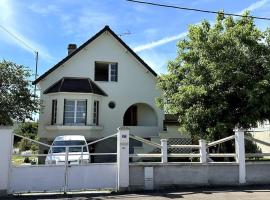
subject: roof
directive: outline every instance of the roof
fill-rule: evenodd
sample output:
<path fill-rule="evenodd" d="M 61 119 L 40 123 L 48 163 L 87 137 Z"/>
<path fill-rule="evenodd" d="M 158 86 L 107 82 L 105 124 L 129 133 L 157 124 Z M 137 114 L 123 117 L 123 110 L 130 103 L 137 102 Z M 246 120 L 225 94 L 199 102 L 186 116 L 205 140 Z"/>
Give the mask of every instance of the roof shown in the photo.
<path fill-rule="evenodd" d="M 156 72 L 139 57 L 128 45 L 111 30 L 109 26 L 105 26 L 105 27 L 84 43 L 73 52 L 72 53 L 68 55 L 54 66 L 47 71 L 34 81 L 33 84 L 36 84 L 43 79 L 48 75 L 59 67 L 68 60 L 75 55 L 81 50 L 105 32 L 107 31 L 117 40 L 136 58 L 143 66 L 155 76 L 157 76 Z"/>
<path fill-rule="evenodd" d="M 179 120 L 179 115 L 175 114 L 165 114 L 164 124 L 179 125 L 179 123 L 178 118 Z"/>
<path fill-rule="evenodd" d="M 64 77 L 58 81 L 44 91 L 44 94 L 60 92 L 69 92 L 88 93 L 92 93 L 100 95 L 107 96 L 107 94 L 95 83 L 89 78 L 85 78 L 69 77 Z"/>

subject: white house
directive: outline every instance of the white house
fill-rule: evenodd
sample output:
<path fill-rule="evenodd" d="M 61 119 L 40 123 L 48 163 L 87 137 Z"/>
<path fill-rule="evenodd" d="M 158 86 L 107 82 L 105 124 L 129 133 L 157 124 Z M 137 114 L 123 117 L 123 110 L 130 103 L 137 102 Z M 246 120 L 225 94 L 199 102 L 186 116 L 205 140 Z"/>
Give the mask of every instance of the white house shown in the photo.
<path fill-rule="evenodd" d="M 88 141 L 94 140 L 115 133 L 118 127 L 125 126 L 129 127 L 131 133 L 146 138 L 153 136 L 158 136 L 163 129 L 164 112 L 155 105 L 155 98 L 160 95 L 160 91 L 156 88 L 157 74 L 129 47 L 107 26 L 106 26 L 78 48 L 73 44 L 68 45 L 68 55 L 62 60 L 33 82 L 40 87 L 40 96 L 42 107 L 39 117 L 39 128 L 38 132 L 39 136 L 42 141 L 52 141 L 57 135 L 77 134 L 84 135 Z"/>

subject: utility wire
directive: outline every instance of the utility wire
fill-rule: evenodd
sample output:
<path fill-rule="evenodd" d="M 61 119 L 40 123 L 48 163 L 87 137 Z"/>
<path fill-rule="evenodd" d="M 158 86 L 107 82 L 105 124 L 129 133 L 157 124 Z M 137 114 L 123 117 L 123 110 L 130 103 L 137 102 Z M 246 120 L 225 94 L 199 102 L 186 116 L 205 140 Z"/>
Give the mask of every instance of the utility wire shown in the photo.
<path fill-rule="evenodd" d="M 176 6 L 172 5 L 165 4 L 161 4 L 157 3 L 149 2 L 134 0 L 125 0 L 134 3 L 147 4 L 145 5 L 157 6 L 161 7 L 172 8 L 176 9 L 192 11 L 199 12 L 215 14 L 219 14 L 221 12 L 216 11 L 206 10 L 192 8 Z M 266 20 L 270 20 L 270 18 L 264 17 L 260 17 L 248 15 L 247 17 L 255 19 Z M 241 14 L 225 13 L 224 11 L 224 15 L 231 16 L 242 17 L 242 15 Z"/>
<path fill-rule="evenodd" d="M 22 44 L 30 50 L 34 52 L 35 56 L 35 81 L 37 78 L 38 62 L 38 51 L 33 48 L 20 38 L 16 35 L 0 24 L 0 28 L 3 30 L 16 40 Z M 36 97 L 36 85 L 35 83 L 34 90 L 34 95 L 35 93 L 34 100 Z"/>
<path fill-rule="evenodd" d="M 26 47 L 32 51 L 36 54 L 38 52 L 35 50 L 29 45 L 21 39 L 16 35 L 14 34 L 3 26 L 1 24 L 0 27 L 1 28 L 6 32 L 12 37 L 21 43 Z"/>

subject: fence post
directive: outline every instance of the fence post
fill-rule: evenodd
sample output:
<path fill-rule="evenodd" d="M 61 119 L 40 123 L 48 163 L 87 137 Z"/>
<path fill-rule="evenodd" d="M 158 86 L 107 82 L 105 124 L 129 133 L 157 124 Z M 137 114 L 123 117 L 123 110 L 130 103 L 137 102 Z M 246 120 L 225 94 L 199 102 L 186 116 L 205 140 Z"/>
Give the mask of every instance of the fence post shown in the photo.
<path fill-rule="evenodd" d="M 117 187 L 118 191 L 127 191 L 129 186 L 129 129 L 125 127 L 120 127 L 119 129 L 118 127 L 117 140 L 117 160 L 118 172 Z"/>
<path fill-rule="evenodd" d="M 200 163 L 206 163 L 207 162 L 207 158 L 206 145 L 206 141 L 202 139 L 200 141 L 199 139 L 200 151 Z"/>
<path fill-rule="evenodd" d="M 239 183 L 242 184 L 246 183 L 246 173 L 245 156 L 245 148 L 244 133 L 244 129 L 238 128 L 234 130 L 235 134 L 235 147 L 236 157 L 236 161 L 239 165 Z"/>
<path fill-rule="evenodd" d="M 162 148 L 161 149 L 161 155 L 162 153 L 161 157 L 162 155 L 161 159 L 162 157 L 161 162 L 163 163 L 167 163 L 168 161 L 168 156 L 166 155 L 168 155 L 167 151 L 168 153 L 167 143 L 167 139 L 161 139 L 161 144 Z"/>
<path fill-rule="evenodd" d="M 9 185 L 9 181 L 10 169 L 12 161 L 11 162 L 12 157 L 13 143 L 13 135 L 12 131 L 13 131 L 12 127 L 1 127 L 0 125 L 0 196 L 8 193 Z"/>

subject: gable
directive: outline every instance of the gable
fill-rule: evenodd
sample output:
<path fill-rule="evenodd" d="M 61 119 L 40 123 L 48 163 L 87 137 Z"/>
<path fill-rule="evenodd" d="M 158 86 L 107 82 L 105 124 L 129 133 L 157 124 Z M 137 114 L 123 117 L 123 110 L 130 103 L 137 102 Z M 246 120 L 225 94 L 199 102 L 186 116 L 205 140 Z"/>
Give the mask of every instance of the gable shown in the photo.
<path fill-rule="evenodd" d="M 72 53 L 70 54 L 54 66 L 43 74 L 32 83 L 35 84 L 36 84 L 58 68 L 66 62 L 83 49 L 94 41 L 104 33 L 107 31 L 125 48 L 126 48 L 128 52 L 136 58 L 147 70 L 155 76 L 157 76 L 156 72 L 139 57 L 127 44 L 112 31 L 109 27 L 110 26 L 105 26 L 104 28 L 91 38 L 79 47 Z"/>

